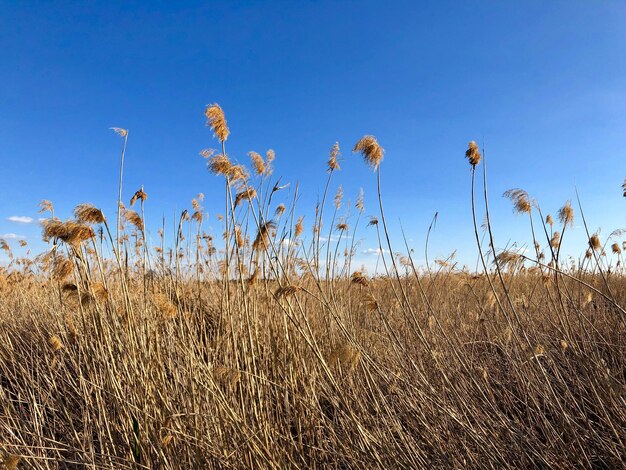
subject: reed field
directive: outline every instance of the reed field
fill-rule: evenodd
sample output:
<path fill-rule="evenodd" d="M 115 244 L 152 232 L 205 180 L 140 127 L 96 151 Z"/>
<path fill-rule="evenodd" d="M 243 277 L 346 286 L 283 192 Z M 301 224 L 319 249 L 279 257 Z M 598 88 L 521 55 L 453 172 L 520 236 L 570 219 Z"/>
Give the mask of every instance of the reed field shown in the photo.
<path fill-rule="evenodd" d="M 57 219 L 53 202 L 41 201 L 42 235 L 48 249 L 36 256 L 13 256 L 16 247 L 1 239 L 0 246 L 11 262 L 0 269 L 0 459 L 6 468 L 302 469 L 529 468 L 626 468 L 626 275 L 621 260 L 626 238 L 619 230 L 603 237 L 588 228 L 579 201 L 566 202 L 557 213 L 549 214 L 521 188 L 506 191 L 515 211 L 527 219 L 531 250 L 497 250 L 489 215 L 487 175 L 481 150 L 474 142 L 459 147 L 458 165 L 467 166 L 467 205 L 473 212 L 478 270 L 461 269 L 452 259 L 418 263 L 402 237 L 392 237 L 384 211 L 384 166 L 392 163 L 374 136 L 366 136 L 342 152 L 364 160 L 378 184 L 378 193 L 367 195 L 372 216 L 365 214 L 361 194 L 346 218 L 342 189 L 331 192 L 341 164 L 339 143 L 329 150 L 323 195 L 317 207 L 298 207 L 295 183 L 287 192 L 272 171 L 274 152 L 250 153 L 245 162 L 228 156 L 229 129 L 222 109 L 215 103 L 204 111 L 217 148 L 201 150 L 215 184 L 223 184 L 223 201 L 208 201 L 200 194 L 185 211 L 153 233 L 157 243 L 150 243 L 146 227 L 160 227 L 160 221 L 145 220 L 149 188 L 136 190 L 131 200 L 122 198 L 124 150 L 121 155 L 117 212 L 107 214 L 85 201 L 78 201 L 71 220 Z M 378 241 L 382 274 L 367 273 L 355 260 L 357 233 L 367 233 Z M 575 220 L 584 226 L 588 243 L 574 260 L 560 250 Z M 207 235 L 205 215 L 207 210 L 219 218 L 220 236 Z M 115 129 L 125 150 L 128 131 Z"/>

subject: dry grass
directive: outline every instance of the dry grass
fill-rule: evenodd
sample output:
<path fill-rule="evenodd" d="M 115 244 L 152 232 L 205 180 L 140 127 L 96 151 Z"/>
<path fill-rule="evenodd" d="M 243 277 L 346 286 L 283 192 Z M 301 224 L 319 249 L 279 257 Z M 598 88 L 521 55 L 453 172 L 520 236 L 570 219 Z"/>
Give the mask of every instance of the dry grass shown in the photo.
<path fill-rule="evenodd" d="M 625 280 L 618 241 L 589 234 L 591 253 L 573 267 L 558 260 L 561 241 L 575 214 L 569 202 L 559 213 L 559 239 L 554 243 L 554 223 L 522 189 L 507 192 L 517 211 L 530 216 L 535 256 L 507 251 L 494 254 L 488 211 L 484 237 L 475 232 L 484 269 L 476 274 L 457 269 L 453 259 L 440 260 L 417 271 L 410 253 L 383 258 L 386 274 L 374 278 L 350 266 L 364 200 L 360 194 L 355 221 L 338 217 L 343 198 L 335 197 L 331 224 L 321 224 L 329 183 L 338 166 L 339 145 L 330 151 L 328 184 L 309 241 L 303 239 L 303 222 L 293 201 L 279 201 L 282 188 L 271 180 L 272 151 L 264 158 L 251 151 L 255 176 L 226 156 L 224 144 L 229 133 L 221 107 L 210 105 L 206 119 L 223 147 L 220 156 L 207 151 L 210 169 L 225 180 L 224 249 L 217 249 L 204 230 L 200 195 L 193 203 L 193 217 L 183 211 L 170 249 L 162 231 L 160 246 L 148 247 L 144 232 L 144 188 L 136 192 L 131 203 L 141 200 L 141 213 L 122 209 L 126 222 L 117 241 L 110 232 L 104 213 L 89 204 L 76 207 L 76 219 L 64 222 L 54 218 L 52 203 L 43 201 L 42 210 L 52 213 L 43 228 L 51 250 L 33 259 L 17 258 L 0 271 L 0 454 L 7 468 L 615 468 L 626 466 L 626 401 Z M 378 236 L 380 251 L 394 253 L 387 232 L 380 191 L 380 168 L 383 152 L 375 138 L 366 135 L 354 148 L 378 174 L 380 211 L 365 228 Z M 472 201 L 475 214 L 474 173 L 482 158 L 474 142 L 467 153 L 472 173 Z M 320 233 L 322 229 L 349 234 L 348 238 L 322 243 Z"/>

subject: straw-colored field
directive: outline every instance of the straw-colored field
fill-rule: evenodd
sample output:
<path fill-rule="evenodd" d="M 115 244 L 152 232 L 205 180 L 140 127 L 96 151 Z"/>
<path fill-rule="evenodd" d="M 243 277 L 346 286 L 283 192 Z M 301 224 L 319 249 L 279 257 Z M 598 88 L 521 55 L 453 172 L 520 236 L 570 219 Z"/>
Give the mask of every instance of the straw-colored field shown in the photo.
<path fill-rule="evenodd" d="M 522 190 L 508 192 L 516 210 L 528 217 L 537 249 L 531 253 L 498 252 L 494 259 L 490 219 L 474 221 L 481 262 L 479 272 L 464 272 L 446 261 L 416 267 L 406 245 L 391 246 L 378 173 L 377 218 L 362 217 L 362 200 L 357 201 L 352 220 L 338 218 L 343 195 L 326 192 L 309 225 L 304 226 L 294 199 L 286 200 L 271 171 L 273 156 L 251 153 L 251 171 L 226 157 L 227 124 L 219 105 L 207 107 L 207 120 L 222 148 L 203 152 L 213 173 L 223 179 L 225 199 L 221 204 L 224 239 L 215 241 L 203 232 L 203 198 L 193 200 L 193 211 L 181 213 L 176 234 L 162 234 L 158 246 L 147 246 L 143 218 L 148 195 L 141 189 L 121 205 L 119 214 L 104 214 L 92 205 L 78 205 L 73 220 L 57 220 L 52 203 L 42 202 L 43 234 L 50 249 L 32 260 L 17 258 L 0 271 L 0 452 L 7 468 L 382 468 L 621 468 L 626 466 L 626 278 L 620 266 L 622 241 L 591 235 L 577 266 L 559 260 L 561 242 L 578 211 L 569 204 L 550 217 Z M 395 254 L 384 259 L 385 275 L 372 277 L 353 264 L 355 230 L 370 230 L 377 238 L 381 252 Z M 464 162 L 460 148 L 458 165 L 469 165 L 468 189 L 475 212 L 485 213 L 481 154 L 471 142 Z M 353 149 L 376 171 L 384 153 L 375 138 L 366 135 Z M 338 145 L 331 150 L 327 176 L 329 184 L 338 166 Z M 124 143 L 128 133 L 117 129 Z"/>

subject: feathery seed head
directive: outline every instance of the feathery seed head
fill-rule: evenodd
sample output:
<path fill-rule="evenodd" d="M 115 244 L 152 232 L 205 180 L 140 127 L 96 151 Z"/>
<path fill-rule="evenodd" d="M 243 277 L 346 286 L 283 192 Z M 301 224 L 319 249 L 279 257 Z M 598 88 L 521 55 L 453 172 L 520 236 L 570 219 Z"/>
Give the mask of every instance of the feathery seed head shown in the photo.
<path fill-rule="evenodd" d="M 232 166 L 228 175 L 229 181 L 231 183 L 239 183 L 238 186 L 244 186 L 244 182 L 249 178 L 249 173 L 245 166 L 239 164 Z"/>
<path fill-rule="evenodd" d="M 75 217 L 78 222 L 83 223 L 91 224 L 102 223 L 106 220 L 101 210 L 90 204 L 84 203 L 86 204 L 81 204 L 75 207 L 74 212 Z"/>
<path fill-rule="evenodd" d="M 551 247 L 557 249 L 560 243 L 561 236 L 559 231 L 555 231 L 553 234 L 551 239 L 550 242 Z"/>
<path fill-rule="evenodd" d="M 144 226 L 143 221 L 141 217 L 138 213 L 132 210 L 126 209 L 123 214 L 124 215 L 124 219 L 133 225 L 138 229 L 142 231 L 144 230 Z"/>
<path fill-rule="evenodd" d="M 254 251 L 259 251 L 267 249 L 270 245 L 270 241 L 271 233 L 275 230 L 276 226 L 275 222 L 269 221 L 261 225 L 261 226 L 253 243 L 252 247 Z"/>
<path fill-rule="evenodd" d="M 0 238 L 0 250 L 3 250 L 7 252 L 8 256 L 12 259 L 13 259 L 13 255 L 10 247 L 6 241 L 5 239 Z"/>
<path fill-rule="evenodd" d="M 208 167 L 210 172 L 216 175 L 228 176 L 232 169 L 233 165 L 227 155 L 221 154 L 217 154 L 219 155 L 209 156 Z"/>
<path fill-rule="evenodd" d="M 234 204 L 235 208 L 239 205 L 241 201 L 246 200 L 250 201 L 256 197 L 257 193 L 255 189 L 253 188 L 246 188 L 237 194 L 235 198 Z"/>
<path fill-rule="evenodd" d="M 51 239 L 58 239 L 75 246 L 79 245 L 83 242 L 92 238 L 96 235 L 90 226 L 78 222 L 72 221 L 61 222 L 59 219 L 47 219 L 42 222 L 43 228 L 43 235 L 44 241 L 48 241 Z"/>
<path fill-rule="evenodd" d="M 331 172 L 335 170 L 340 170 L 340 167 L 338 161 L 338 156 L 340 155 L 340 151 L 338 142 L 336 142 L 330 152 L 330 154 L 329 159 L 327 163 L 328 167 L 328 171 Z"/>
<path fill-rule="evenodd" d="M 369 287 L 369 282 L 367 278 L 362 271 L 355 271 L 351 276 L 351 282 L 354 284 L 360 285 L 365 287 Z"/>
<path fill-rule="evenodd" d="M 204 215 L 200 207 L 199 209 L 194 211 L 191 217 L 191 219 L 196 221 L 196 222 L 200 223 L 203 221 L 204 217 Z"/>
<path fill-rule="evenodd" d="M 54 259 L 52 270 L 52 276 L 56 281 L 61 282 L 63 281 L 72 274 L 74 267 L 73 263 L 65 257 L 59 256 Z"/>
<path fill-rule="evenodd" d="M 272 164 L 272 163 L 275 159 L 275 154 L 274 150 L 270 149 L 266 151 L 266 157 L 265 161 L 266 165 L 265 175 L 267 176 L 271 175 L 273 171 Z"/>
<path fill-rule="evenodd" d="M 281 298 L 282 297 L 287 297 L 293 295 L 299 291 L 301 290 L 301 288 L 297 286 L 291 285 L 287 286 L 280 287 L 275 291 L 274 295 L 277 300 Z"/>
<path fill-rule="evenodd" d="M 226 141 L 230 132 L 228 128 L 224 113 L 221 107 L 217 103 L 206 106 L 205 115 L 207 119 L 206 125 L 212 129 L 216 138 L 222 143 Z"/>
<path fill-rule="evenodd" d="M 234 228 L 235 236 L 236 243 L 238 248 L 243 248 L 245 244 L 245 240 L 242 233 L 241 227 L 237 224 Z"/>
<path fill-rule="evenodd" d="M 285 204 L 282 203 L 278 205 L 275 211 L 275 216 L 278 217 L 279 217 L 285 212 L 286 208 Z"/>
<path fill-rule="evenodd" d="M 363 188 L 360 188 L 358 196 L 355 205 L 356 208 L 361 214 L 364 210 L 364 192 Z"/>
<path fill-rule="evenodd" d="M 51 348 L 54 352 L 61 350 L 63 348 L 63 344 L 61 339 L 56 335 L 54 335 L 49 338 L 48 342 Z"/>
<path fill-rule="evenodd" d="M 525 190 L 518 188 L 513 188 L 515 189 L 510 189 L 505 192 L 504 196 L 512 201 L 514 206 L 514 210 L 519 213 L 531 213 L 532 205 L 528 194 Z"/>
<path fill-rule="evenodd" d="M 266 170 L 266 166 L 264 161 L 261 155 L 251 150 L 248 154 L 250 156 L 256 175 L 261 175 L 265 174 Z"/>
<path fill-rule="evenodd" d="M 499 253 L 496 256 L 494 263 L 504 268 L 508 267 L 511 269 L 515 269 L 522 260 L 519 254 L 508 250 L 504 250 Z"/>
<path fill-rule="evenodd" d="M 592 249 L 596 251 L 600 250 L 601 246 L 601 242 L 597 233 L 591 236 L 589 240 L 589 245 Z"/>
<path fill-rule="evenodd" d="M 478 146 L 475 141 L 469 141 L 468 148 L 465 153 L 466 158 L 468 158 L 469 162 L 472 167 L 476 167 L 479 163 L 481 159 L 481 155 L 479 151 Z"/>
<path fill-rule="evenodd" d="M 148 195 L 144 192 L 143 187 L 143 186 L 137 191 L 136 191 L 130 201 L 130 206 L 132 207 L 135 203 L 136 201 L 140 200 L 143 202 L 147 199 Z"/>
<path fill-rule="evenodd" d="M 123 137 L 127 137 L 128 133 L 128 130 L 122 128 L 114 127 L 109 128 L 112 130 L 120 136 Z"/>
<path fill-rule="evenodd" d="M 199 152 L 199 153 L 203 158 L 208 159 L 212 157 L 215 153 L 216 152 L 215 149 L 207 148 L 204 149 Z"/>
<path fill-rule="evenodd" d="M 170 319 L 176 316 L 177 312 L 176 306 L 171 302 L 169 297 L 165 294 L 158 292 L 153 295 L 153 302 L 157 310 L 162 316 L 165 319 Z"/>
<path fill-rule="evenodd" d="M 568 226 L 573 226 L 574 218 L 574 211 L 571 205 L 570 201 L 567 201 L 563 207 L 559 209 L 558 216 L 559 221 L 565 226 L 570 225 Z"/>
<path fill-rule="evenodd" d="M 53 212 L 54 208 L 52 202 L 48 200 L 42 200 L 39 204 L 40 208 L 39 213 L 43 213 L 47 211 Z"/>
<path fill-rule="evenodd" d="M 300 236 L 303 232 L 304 228 L 303 227 L 303 221 L 304 217 L 302 216 L 300 216 L 297 221 L 296 225 L 295 226 L 294 233 L 296 238 Z"/>
<path fill-rule="evenodd" d="M 374 136 L 370 135 L 366 135 L 357 142 L 353 150 L 353 153 L 361 153 L 366 163 L 375 170 L 379 167 L 384 155 L 384 149 L 379 144 Z"/>
<path fill-rule="evenodd" d="M 343 197 L 343 189 L 341 185 L 339 186 L 334 198 L 334 205 L 336 209 L 339 209 L 340 208 Z"/>

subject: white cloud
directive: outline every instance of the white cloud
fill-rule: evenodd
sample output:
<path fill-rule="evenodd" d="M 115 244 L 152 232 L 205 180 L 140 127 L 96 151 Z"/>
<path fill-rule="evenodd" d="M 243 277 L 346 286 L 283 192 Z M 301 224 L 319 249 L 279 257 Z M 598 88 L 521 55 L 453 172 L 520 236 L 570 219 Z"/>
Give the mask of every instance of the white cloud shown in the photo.
<path fill-rule="evenodd" d="M 24 239 L 27 237 L 13 233 L 7 233 L 5 234 L 0 234 L 0 238 L 5 239 Z"/>
<path fill-rule="evenodd" d="M 362 254 L 371 255 L 379 255 L 382 253 L 386 254 L 390 252 L 389 251 L 385 249 L 382 249 L 382 252 L 380 248 L 369 248 L 367 249 L 362 251 Z"/>
<path fill-rule="evenodd" d="M 340 236 L 336 235 L 331 235 L 330 240 L 331 242 L 335 242 L 340 240 L 341 239 L 345 239 L 349 238 L 349 235 L 345 232 L 343 232 Z M 320 236 L 319 238 L 321 242 L 325 242 L 329 241 L 329 238 L 325 236 Z"/>
<path fill-rule="evenodd" d="M 282 244 L 286 247 L 292 246 L 296 246 L 300 245 L 300 241 L 298 240 L 292 240 L 288 238 L 286 238 L 282 240 Z"/>
<path fill-rule="evenodd" d="M 31 217 L 25 216 L 11 216 L 7 218 L 7 220 L 12 222 L 26 224 L 32 223 L 35 220 Z"/>

